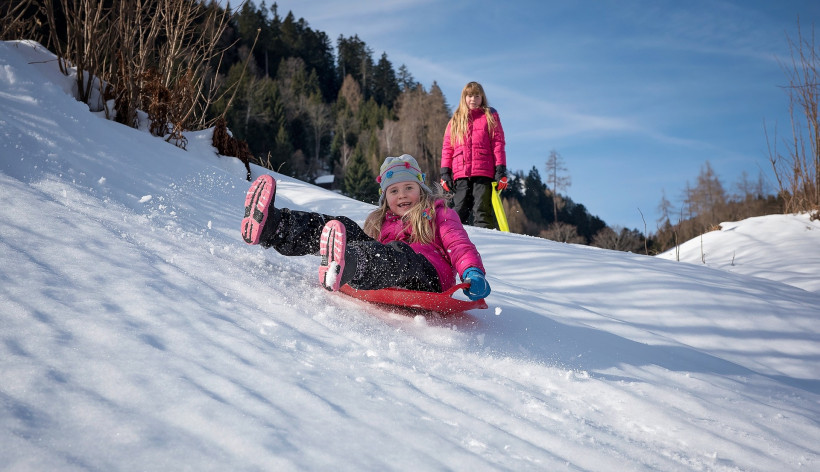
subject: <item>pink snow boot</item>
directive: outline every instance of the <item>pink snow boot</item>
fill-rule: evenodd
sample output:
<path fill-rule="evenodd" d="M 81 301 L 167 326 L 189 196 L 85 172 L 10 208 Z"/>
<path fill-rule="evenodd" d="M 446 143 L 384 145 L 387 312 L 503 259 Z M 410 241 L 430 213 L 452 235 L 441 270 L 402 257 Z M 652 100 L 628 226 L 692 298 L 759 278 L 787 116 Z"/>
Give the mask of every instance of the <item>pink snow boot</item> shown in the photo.
<path fill-rule="evenodd" d="M 269 215 L 269 208 L 274 200 L 276 188 L 276 182 L 271 175 L 260 175 L 252 184 L 248 190 L 246 196 L 244 217 L 241 224 L 241 230 L 242 236 L 245 242 L 252 245 L 259 244 L 261 238 L 262 232 Z"/>
<path fill-rule="evenodd" d="M 320 251 L 321 261 L 319 269 L 319 280 L 321 285 L 329 291 L 338 291 L 341 286 L 349 280 L 344 280 L 345 270 L 346 234 L 346 230 L 343 224 L 337 220 L 332 220 L 325 224 L 322 231 L 320 239 Z"/>

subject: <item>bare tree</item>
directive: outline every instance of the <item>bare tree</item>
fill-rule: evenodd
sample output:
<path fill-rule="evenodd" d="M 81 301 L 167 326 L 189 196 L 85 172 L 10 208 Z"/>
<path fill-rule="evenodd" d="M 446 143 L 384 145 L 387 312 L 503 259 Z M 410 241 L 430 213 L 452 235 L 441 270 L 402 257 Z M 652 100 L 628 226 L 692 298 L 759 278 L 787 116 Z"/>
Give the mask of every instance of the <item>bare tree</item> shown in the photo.
<path fill-rule="evenodd" d="M 424 159 L 426 144 L 424 128 L 426 110 L 425 109 L 425 97 L 426 93 L 421 85 L 417 83 L 415 87 L 402 91 L 397 101 L 399 130 L 399 147 L 397 153 L 405 153 L 413 155 L 423 168 L 427 168 Z M 444 132 L 442 128 L 442 137 Z"/>
<path fill-rule="evenodd" d="M 246 109 L 242 122 L 244 135 L 247 136 L 249 132 L 249 127 L 252 122 L 260 122 L 275 129 L 273 117 L 266 108 L 271 91 L 275 87 L 272 80 L 267 76 L 258 77 L 255 73 L 251 73 L 237 92 L 241 94 L 240 100 Z"/>
<path fill-rule="evenodd" d="M 397 154 L 398 146 L 399 123 L 397 121 L 388 119 L 384 123 L 384 125 L 380 131 L 380 140 L 382 143 L 384 152 L 386 156 L 393 156 Z"/>
<path fill-rule="evenodd" d="M 557 151 L 552 149 L 546 162 L 546 183 L 551 188 L 553 196 L 553 208 L 554 222 L 558 223 L 558 193 L 563 190 L 564 192 L 571 184 L 571 178 L 565 174 L 567 170 L 562 157 Z"/>
<path fill-rule="evenodd" d="M 538 224 L 531 221 L 527 218 L 519 201 L 514 198 L 502 198 L 502 203 L 508 222 L 510 232 L 518 234 L 537 235 L 539 232 L 539 228 Z"/>
<path fill-rule="evenodd" d="M 577 229 L 575 226 L 562 222 L 556 222 L 551 224 L 547 230 L 541 231 L 540 236 L 543 238 L 555 241 L 574 244 L 585 244 L 586 242 L 585 238 L 577 233 Z"/>
<path fill-rule="evenodd" d="M 394 128 L 385 126 L 383 136 L 393 138 L 388 149 L 397 154 L 406 153 L 413 155 L 429 175 L 437 175 L 440 165 L 442 140 L 450 115 L 443 95 L 437 84 L 433 83 L 429 94 L 421 84 L 416 83 L 413 87 L 403 89 L 396 102 L 397 114 L 398 119 Z"/>
<path fill-rule="evenodd" d="M 361 88 L 354 78 L 350 75 L 346 75 L 339 92 L 339 96 L 345 98 L 347 104 L 350 108 L 354 115 L 358 113 L 363 100 Z"/>
<path fill-rule="evenodd" d="M 327 135 L 332 128 L 333 123 L 331 117 L 329 105 L 323 103 L 320 93 L 314 93 L 309 99 L 306 105 L 306 112 L 309 119 L 311 128 L 313 132 L 314 150 L 314 154 L 313 159 L 318 163 L 321 159 L 320 152 L 322 139 Z"/>
<path fill-rule="evenodd" d="M 363 99 L 360 87 L 356 81 L 351 75 L 347 75 L 344 80 L 338 95 L 335 120 L 337 132 L 341 137 L 341 168 L 346 169 L 352 156 L 353 149 L 348 142 L 348 134 L 358 132 L 358 123 L 356 116 Z"/>
<path fill-rule="evenodd" d="M 673 209 L 672 204 L 667 198 L 664 189 L 662 192 L 662 197 L 657 209 L 661 216 L 659 218 L 657 222 L 658 224 L 662 224 L 665 222 L 670 220 L 670 214 Z"/>
<path fill-rule="evenodd" d="M 447 107 L 443 93 L 437 83 L 433 82 L 429 93 L 425 94 L 424 107 L 426 111 L 424 115 L 424 130 L 425 154 L 419 162 L 427 172 L 433 175 L 438 176 L 440 166 L 443 141 L 443 136 L 451 115 Z M 433 181 L 439 181 L 436 177 Z"/>
<path fill-rule="evenodd" d="M 207 109 L 216 90 L 212 62 L 222 51 L 216 47 L 228 24 L 228 10 L 223 10 L 213 3 L 207 6 L 199 0 L 122 0 L 115 2 L 104 0 L 39 0 L 37 4 L 49 27 L 50 46 L 58 57 L 60 70 L 68 76 L 71 68 L 76 70 L 77 98 L 96 109 L 96 104 L 91 102 L 95 83 L 99 85 L 100 93 L 115 98 L 116 120 L 131 126 L 137 126 L 136 109 L 152 107 L 148 111 L 160 124 L 152 123 L 152 130 L 165 129 L 172 132 L 170 137 L 179 137 L 182 130 L 204 125 Z"/>
<path fill-rule="evenodd" d="M 211 62 L 228 48 L 218 48 L 219 42 L 229 24 L 229 11 L 220 9 L 213 4 L 206 7 L 202 2 L 187 0 L 158 0 L 161 26 L 166 38 L 159 52 L 158 68 L 164 86 L 171 90 L 174 101 L 169 117 L 174 132 L 178 133 L 192 127 L 204 127 L 206 123 L 207 109 L 217 90 L 214 78 L 216 72 Z"/>
<path fill-rule="evenodd" d="M 98 44 L 107 44 L 111 29 L 107 28 L 110 11 L 106 6 L 104 0 L 56 0 L 43 0 L 40 7 L 48 22 L 54 51 L 57 56 L 60 69 L 67 76 L 71 67 L 76 69 L 77 98 L 85 103 L 89 102 L 93 83 L 96 77 L 100 75 L 105 60 L 105 51 Z M 56 13 L 61 10 L 64 15 L 64 21 L 58 21 Z M 61 41 L 61 37 L 65 37 L 65 42 Z"/>
<path fill-rule="evenodd" d="M 294 57 L 290 57 L 282 60 L 278 68 L 276 80 L 279 85 L 279 92 L 286 111 L 288 120 L 293 120 L 307 112 L 306 111 L 308 99 L 306 89 L 307 75 L 306 65 L 303 59 Z M 252 75 L 258 76 L 260 75 L 256 69 L 255 63 L 249 55 L 249 59 L 251 63 Z"/>
<path fill-rule="evenodd" d="M 727 201 L 726 193 L 720 180 L 708 160 L 702 168 L 698 176 L 696 185 L 690 194 L 690 204 L 695 214 L 703 220 L 703 225 L 708 226 L 720 223 L 720 219 L 724 218 L 724 213 Z"/>
<path fill-rule="evenodd" d="M 820 144 L 820 79 L 820 57 L 815 40 L 813 27 L 808 37 L 804 36 L 798 20 L 798 30 L 796 39 L 786 36 L 791 54 L 791 63 L 783 65 L 789 84 L 785 88 L 789 101 L 789 111 L 791 119 L 791 135 L 784 140 L 785 154 L 781 154 L 777 146 L 777 135 L 775 130 L 774 142 L 769 142 L 770 161 L 782 194 L 785 198 L 786 212 L 809 211 L 813 210 L 820 216 Z"/>
<path fill-rule="evenodd" d="M 627 229 L 619 226 L 612 228 L 606 227 L 597 232 L 593 238 L 592 246 L 607 249 L 636 253 L 640 250 L 643 244 L 639 233 Z"/>

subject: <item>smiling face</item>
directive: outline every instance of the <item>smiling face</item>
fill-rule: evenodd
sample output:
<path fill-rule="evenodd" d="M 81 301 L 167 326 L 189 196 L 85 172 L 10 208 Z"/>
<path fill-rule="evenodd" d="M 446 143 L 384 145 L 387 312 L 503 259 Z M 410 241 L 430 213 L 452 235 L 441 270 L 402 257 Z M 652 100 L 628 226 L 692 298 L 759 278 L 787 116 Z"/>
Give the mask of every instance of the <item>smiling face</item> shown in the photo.
<path fill-rule="evenodd" d="M 421 195 L 421 188 L 418 183 L 409 181 L 395 183 L 389 186 L 385 192 L 385 196 L 388 208 L 391 212 L 401 217 L 403 217 L 414 205 L 420 201 Z"/>

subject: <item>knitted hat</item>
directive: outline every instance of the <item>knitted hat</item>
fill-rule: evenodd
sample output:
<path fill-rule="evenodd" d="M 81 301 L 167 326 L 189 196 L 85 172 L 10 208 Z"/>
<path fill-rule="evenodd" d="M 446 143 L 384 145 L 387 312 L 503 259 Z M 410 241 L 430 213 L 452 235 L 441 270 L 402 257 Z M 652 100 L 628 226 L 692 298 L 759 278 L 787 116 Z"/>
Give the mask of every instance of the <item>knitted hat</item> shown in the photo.
<path fill-rule="evenodd" d="M 423 190 L 429 193 L 431 192 L 424 182 L 425 175 L 421 170 L 415 158 L 408 154 L 404 154 L 399 157 L 387 157 L 380 168 L 380 174 L 376 180 L 380 184 L 379 197 L 379 204 L 382 204 L 384 197 L 384 191 L 391 185 L 400 182 L 412 181 L 420 184 Z"/>

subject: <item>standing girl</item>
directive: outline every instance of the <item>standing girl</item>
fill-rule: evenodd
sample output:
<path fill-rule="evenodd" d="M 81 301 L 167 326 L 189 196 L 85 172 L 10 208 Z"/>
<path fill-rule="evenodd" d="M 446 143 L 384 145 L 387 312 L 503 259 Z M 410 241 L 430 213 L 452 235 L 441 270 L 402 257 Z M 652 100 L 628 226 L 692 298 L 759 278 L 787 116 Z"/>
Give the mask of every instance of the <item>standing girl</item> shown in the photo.
<path fill-rule="evenodd" d="M 446 128 L 443 140 L 441 166 L 441 183 L 445 190 L 454 194 L 451 206 L 458 214 L 462 223 L 467 225 L 472 212 L 473 225 L 479 227 L 498 228 L 491 201 L 492 183 L 497 182 L 498 191 L 507 188 L 505 140 L 498 112 L 489 106 L 482 86 L 476 82 L 469 82 L 462 91 L 459 104 Z"/>
<path fill-rule="evenodd" d="M 241 228 L 243 239 L 250 244 L 259 244 L 266 248 L 272 247 L 284 256 L 320 254 L 319 281 L 327 290 L 337 291 L 344 284 L 363 290 L 399 287 L 420 291 L 441 292 L 455 285 L 455 274 L 471 285 L 463 291 L 472 300 L 484 299 L 490 292 L 480 255 L 466 233 L 458 217 L 424 182 L 424 176 L 413 156 L 405 154 L 399 157 L 386 157 L 377 180 L 380 185 L 379 207 L 368 216 L 363 229 L 348 217 L 274 208 L 276 181 L 269 175 L 259 176 L 246 193 L 245 213 Z"/>

